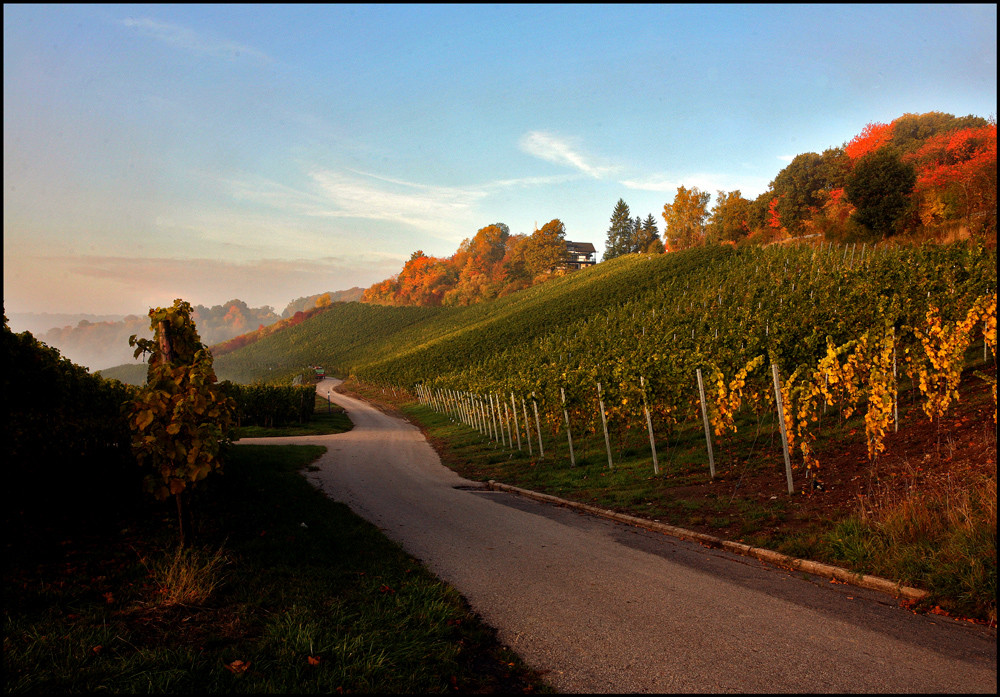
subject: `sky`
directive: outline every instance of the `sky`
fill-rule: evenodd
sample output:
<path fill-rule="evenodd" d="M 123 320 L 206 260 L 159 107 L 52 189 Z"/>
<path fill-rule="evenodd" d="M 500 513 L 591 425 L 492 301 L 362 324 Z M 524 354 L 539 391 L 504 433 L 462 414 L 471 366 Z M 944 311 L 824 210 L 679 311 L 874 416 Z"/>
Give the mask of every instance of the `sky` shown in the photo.
<path fill-rule="evenodd" d="M 887 122 L 905 113 L 997 114 L 997 5 L 285 5 L 4 5 L 4 307 L 10 312 L 140 314 L 178 298 L 211 307 L 234 298 L 279 310 L 296 297 L 372 284 L 397 273 L 414 250 L 445 257 L 484 226 L 503 221 L 513 233 L 527 233 L 558 217 L 571 240 L 592 242 L 602 253 L 612 212 L 621 197 L 634 217 L 652 214 L 663 230 L 662 210 L 681 186 L 758 196 L 795 155 L 844 145 L 869 122 Z"/>

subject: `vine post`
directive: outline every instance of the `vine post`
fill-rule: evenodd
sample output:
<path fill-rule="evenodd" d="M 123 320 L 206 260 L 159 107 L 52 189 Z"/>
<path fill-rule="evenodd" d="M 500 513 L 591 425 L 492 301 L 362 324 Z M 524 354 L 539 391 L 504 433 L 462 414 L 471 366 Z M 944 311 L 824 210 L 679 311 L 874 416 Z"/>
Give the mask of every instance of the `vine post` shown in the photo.
<path fill-rule="evenodd" d="M 597 390 L 601 417 L 606 448 L 608 459 L 608 463 L 609 469 L 614 469 L 613 464 L 612 455 L 605 411 L 601 389 L 601 383 L 597 382 Z"/>
<path fill-rule="evenodd" d="M 658 475 L 659 473 L 657 454 L 651 416 L 648 406 L 644 383 L 644 377 L 640 375 L 640 384 L 642 389 L 643 401 L 643 405 L 646 419 L 650 442 L 653 463 L 654 475 Z"/>
<path fill-rule="evenodd" d="M 568 412 L 566 405 L 565 393 L 564 388 L 560 387 L 561 396 L 564 415 L 566 426 L 570 458 L 571 463 L 571 467 L 575 467 L 575 459 Z"/>
<path fill-rule="evenodd" d="M 781 391 L 781 386 L 779 370 L 777 364 L 772 362 L 772 368 L 780 434 L 782 443 L 786 474 L 788 493 L 790 495 L 794 493 L 792 474 L 788 441 L 785 424 L 784 408 Z"/>
<path fill-rule="evenodd" d="M 517 442 L 517 447 L 519 451 L 522 449 L 521 440 L 520 429 L 517 418 L 516 401 L 513 391 L 511 393 L 511 409 L 513 418 L 514 430 Z"/>
<path fill-rule="evenodd" d="M 526 408 L 526 400 L 522 397 L 522 413 L 524 422 L 525 434 L 525 439 L 527 443 L 529 451 L 529 457 L 533 458 L 533 451 L 530 434 L 530 429 L 527 411 Z"/>
<path fill-rule="evenodd" d="M 533 407 L 536 424 L 536 430 L 538 434 L 540 457 L 544 459 L 544 451 L 538 410 L 537 403 L 534 392 L 533 391 L 532 396 Z"/>
<path fill-rule="evenodd" d="M 699 367 L 696 371 L 697 380 L 699 391 L 701 410 L 708 453 L 711 479 L 715 477 L 715 468 L 714 457 L 708 413 L 701 369 Z"/>

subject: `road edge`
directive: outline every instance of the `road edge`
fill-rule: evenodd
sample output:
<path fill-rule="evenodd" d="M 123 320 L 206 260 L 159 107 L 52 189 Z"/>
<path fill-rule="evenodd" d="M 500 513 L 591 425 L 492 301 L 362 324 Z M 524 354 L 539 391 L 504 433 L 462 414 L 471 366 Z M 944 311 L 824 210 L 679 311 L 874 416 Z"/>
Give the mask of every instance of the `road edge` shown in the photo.
<path fill-rule="evenodd" d="M 708 547 L 717 548 L 741 555 L 751 557 L 782 568 L 796 570 L 831 579 L 835 581 L 889 594 L 895 597 L 913 601 L 923 600 L 930 595 L 927 591 L 907 586 L 880 577 L 854 572 L 838 567 L 818 562 L 793 557 L 773 551 L 723 539 L 663 523 L 621 513 L 490 480 L 484 485 L 487 489 L 507 492 L 544 502 L 574 509 L 607 519 L 698 543 Z"/>

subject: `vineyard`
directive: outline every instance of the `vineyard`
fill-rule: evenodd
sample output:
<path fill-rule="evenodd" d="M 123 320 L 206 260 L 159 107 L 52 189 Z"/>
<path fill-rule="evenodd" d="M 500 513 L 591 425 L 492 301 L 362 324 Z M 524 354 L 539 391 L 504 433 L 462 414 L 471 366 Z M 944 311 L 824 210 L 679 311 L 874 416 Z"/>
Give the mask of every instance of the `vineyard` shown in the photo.
<path fill-rule="evenodd" d="M 358 378 L 389 384 L 420 383 L 420 397 L 475 424 L 477 413 L 485 408 L 493 422 L 484 424 L 494 434 L 525 428 L 525 413 L 539 410 L 538 426 L 553 437 L 562 429 L 567 436 L 604 433 L 609 467 L 614 467 L 614 452 L 634 447 L 636 441 L 668 433 L 684 421 L 705 420 L 709 452 L 714 439 L 730 438 L 737 428 L 734 416 L 742 409 L 759 419 L 781 406 L 783 431 L 791 457 L 803 460 L 810 480 L 821 466 L 811 452 L 822 413 L 834 408 L 845 418 L 862 409 L 870 459 L 882 452 L 884 436 L 898 417 L 896 397 L 901 378 L 917 384 L 927 418 L 940 420 L 952 402 L 968 348 L 976 342 L 995 361 L 996 274 L 995 253 L 967 246 L 891 249 L 823 246 L 686 253 L 699 273 L 679 273 L 649 292 L 536 339 L 518 344 L 491 338 L 477 361 L 445 371 L 438 356 L 411 355 L 410 366 L 397 361 L 359 368 Z M 638 257 L 631 264 L 668 264 L 673 261 Z M 420 380 L 413 371 L 432 366 Z M 981 373 L 994 389 L 996 377 Z"/>
<path fill-rule="evenodd" d="M 507 443 L 538 440 L 540 430 L 550 439 L 603 438 L 608 464 L 645 441 L 655 468 L 658 445 L 686 423 L 704 424 L 708 465 L 714 469 L 714 448 L 728 448 L 743 421 L 776 420 L 780 409 L 790 491 L 793 468 L 804 465 L 804 487 L 822 486 L 822 465 L 813 452 L 823 422 L 862 414 L 868 457 L 874 461 L 883 450 L 886 433 L 898 429 L 900 387 L 931 421 L 939 421 L 954 401 L 961 369 L 978 355 L 985 371 L 976 371 L 995 393 L 996 250 L 968 244 L 942 246 L 822 245 L 712 246 L 665 255 L 628 255 L 495 301 L 464 308 L 390 307 L 354 303 L 339 305 L 309 321 L 221 357 L 216 366 L 221 377 L 239 382 L 288 380 L 309 364 L 325 365 L 332 374 L 352 375 L 370 384 L 413 390 L 434 406 Z"/>

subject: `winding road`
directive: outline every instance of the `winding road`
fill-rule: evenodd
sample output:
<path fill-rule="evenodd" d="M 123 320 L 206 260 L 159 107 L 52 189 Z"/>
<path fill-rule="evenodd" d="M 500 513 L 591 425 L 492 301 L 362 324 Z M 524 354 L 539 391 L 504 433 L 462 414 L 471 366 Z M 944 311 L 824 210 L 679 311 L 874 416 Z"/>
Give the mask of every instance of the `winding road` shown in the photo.
<path fill-rule="evenodd" d="M 506 493 L 485 491 L 446 468 L 415 426 L 335 391 L 332 400 L 346 409 L 356 428 L 344 434 L 251 440 L 257 443 L 307 443 L 327 446 L 310 479 L 328 495 L 378 526 L 442 579 L 456 588 L 483 619 L 498 630 L 499 637 L 559 691 L 601 693 L 756 692 L 960 692 L 997 693 L 996 629 L 929 615 L 912 614 L 887 595 L 772 567 L 755 560 Z M 323 396 L 340 381 L 326 379 L 316 388 Z"/>

